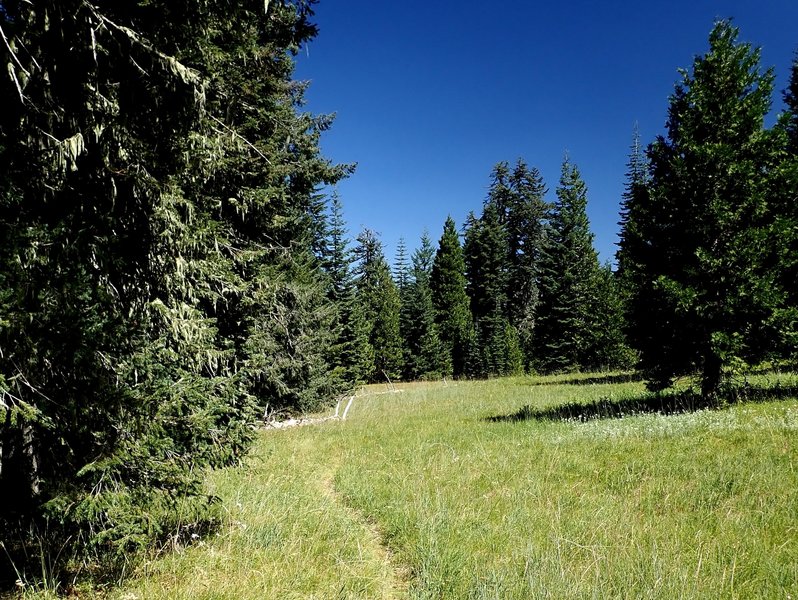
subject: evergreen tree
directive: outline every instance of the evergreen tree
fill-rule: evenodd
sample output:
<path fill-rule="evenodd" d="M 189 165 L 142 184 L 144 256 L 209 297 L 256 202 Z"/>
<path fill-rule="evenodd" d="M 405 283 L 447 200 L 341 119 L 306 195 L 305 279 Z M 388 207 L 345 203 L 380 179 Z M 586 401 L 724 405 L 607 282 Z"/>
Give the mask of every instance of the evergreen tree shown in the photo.
<path fill-rule="evenodd" d="M 595 349 L 591 344 L 592 330 L 595 324 L 593 312 L 596 304 L 599 265 L 586 212 L 587 200 L 587 189 L 576 166 L 566 157 L 563 163 L 557 198 L 550 215 L 550 229 L 544 257 L 544 271 L 541 282 L 542 298 L 540 316 L 536 333 L 536 363 L 543 371 L 560 371 L 593 365 Z"/>
<path fill-rule="evenodd" d="M 496 194 L 491 189 L 491 196 L 498 205 L 503 204 L 503 222 L 507 232 L 508 252 L 508 319 L 518 332 L 526 363 L 532 363 L 532 342 L 539 299 L 539 280 L 541 273 L 542 253 L 546 238 L 546 219 L 550 207 L 544 199 L 547 190 L 538 170 L 527 166 L 523 160 L 519 159 L 512 172 L 508 174 L 506 184 L 502 184 Z"/>
<path fill-rule="evenodd" d="M 444 373 L 459 377 L 467 373 L 466 363 L 471 335 L 471 316 L 468 296 L 466 292 L 465 260 L 454 220 L 449 216 L 445 222 L 443 233 L 434 260 L 430 277 L 430 286 L 435 313 L 435 321 L 437 325 L 444 355 Z"/>
<path fill-rule="evenodd" d="M 627 282 L 629 286 L 634 285 L 633 279 L 637 270 L 635 262 L 637 257 L 642 253 L 645 242 L 637 228 L 645 219 L 643 213 L 647 207 L 647 199 L 649 179 L 647 161 L 640 140 L 638 124 L 634 124 L 633 139 L 627 166 L 625 186 L 621 204 L 620 219 L 619 225 L 620 229 L 618 247 L 616 254 L 619 275 L 622 281 Z"/>
<path fill-rule="evenodd" d="M 798 155 L 798 54 L 797 52 L 792 64 L 788 87 L 784 92 L 783 96 L 786 109 L 783 121 L 788 139 L 788 150 L 792 156 Z"/>
<path fill-rule="evenodd" d="M 338 195 L 334 194 L 332 202 L 328 246 L 330 250 L 327 266 L 330 283 L 329 296 L 331 301 L 338 309 L 338 316 L 335 331 L 337 338 L 330 361 L 334 368 L 335 375 L 348 385 L 355 385 L 365 382 L 372 374 L 374 357 L 372 348 L 369 341 L 369 332 L 362 305 L 357 301 L 356 288 L 352 267 L 353 257 L 348 248 L 348 239 L 342 204 Z"/>
<path fill-rule="evenodd" d="M 737 360 L 757 360 L 767 352 L 768 326 L 784 295 L 778 282 L 779 261 L 773 260 L 784 241 L 775 225 L 781 218 L 769 195 L 770 174 L 777 170 L 778 134 L 762 127 L 770 106 L 773 83 L 772 70 L 760 71 L 758 50 L 737 41 L 738 30 L 725 20 L 711 30 L 708 53 L 695 58 L 691 72 L 683 71 L 670 102 L 666 137 L 659 137 L 648 150 L 651 165 L 650 208 L 640 226 L 647 249 L 645 254 L 637 258 L 646 281 L 636 289 L 634 299 L 638 312 L 648 310 L 651 317 L 646 339 L 637 341 L 653 387 L 666 386 L 673 376 L 700 370 L 702 392 L 706 399 L 715 397 L 722 380 L 723 367 Z"/>
<path fill-rule="evenodd" d="M 4 399 L 0 413 L 1 487 L 15 492 L 0 495 L 0 528 L 47 517 L 59 552 L 85 539 L 123 555 L 127 550 L 178 529 L 178 504 L 198 515 L 211 509 L 199 483 L 203 467 L 235 463 L 247 447 L 261 405 L 307 409 L 332 396 L 327 360 L 333 314 L 315 255 L 318 228 L 316 190 L 348 173 L 320 157 L 317 140 L 331 119 L 298 112 L 304 88 L 291 81 L 294 51 L 315 35 L 309 3 L 289 1 L 258 6 L 184 3 L 180 10 L 162 3 L 117 4 L 46 0 L 38 3 L 6 2 L 0 12 L 0 22 L 8 40 L 2 51 L 12 71 L 0 81 L 0 157 L 4 168 L 0 194 L 0 391 Z"/>
<path fill-rule="evenodd" d="M 788 86 L 783 96 L 786 109 L 773 133 L 777 138 L 781 138 L 784 151 L 778 167 L 770 174 L 772 211 L 778 215 L 775 225 L 776 231 L 774 236 L 781 241 L 772 260 L 782 266 L 779 283 L 786 293 L 784 305 L 777 308 L 774 315 L 773 324 L 775 331 L 774 338 L 778 339 L 782 348 L 782 354 L 794 358 L 798 358 L 798 288 L 795 284 L 798 279 L 798 204 L 795 200 L 798 187 L 798 53 L 792 64 Z"/>
<path fill-rule="evenodd" d="M 637 358 L 627 342 L 625 312 L 626 306 L 624 288 L 624 283 L 618 273 L 613 271 L 608 262 L 598 270 L 595 283 L 594 301 L 590 309 L 591 323 L 587 345 L 590 350 L 583 359 L 582 367 L 593 370 L 628 369 L 635 365 Z"/>
<path fill-rule="evenodd" d="M 409 362 L 409 352 L 408 342 L 410 335 L 410 331 L 413 326 L 411 310 L 412 282 L 411 268 L 407 252 L 407 248 L 404 238 L 400 237 L 398 243 L 394 262 L 393 277 L 399 295 L 400 307 L 399 327 L 402 346 L 402 353 L 405 370 L 403 376 L 412 380 L 413 376 L 408 374 Z"/>
<path fill-rule="evenodd" d="M 484 207 L 482 216 L 478 219 L 472 214 L 468 216 L 464 248 L 467 280 L 478 350 L 479 365 L 470 375 L 479 376 L 507 375 L 516 368 L 515 356 L 510 357 L 510 350 L 518 344 L 517 331 L 509 321 L 507 314 L 508 266 L 507 233 L 501 222 L 498 204 L 489 199 Z"/>
<path fill-rule="evenodd" d="M 354 252 L 357 261 L 356 276 L 358 301 L 362 307 L 368 327 L 370 345 L 373 350 L 374 361 L 369 374 L 369 382 L 383 381 L 386 377 L 394 379 L 401 376 L 403 368 L 402 345 L 400 331 L 400 301 L 398 291 L 390 273 L 390 269 L 384 257 L 381 243 L 374 232 L 366 229 L 357 237 L 357 245 Z"/>
<path fill-rule="evenodd" d="M 394 281 L 401 298 L 403 298 L 409 286 L 411 277 L 411 270 L 410 263 L 408 259 L 407 248 L 404 238 L 400 236 L 397 246 L 393 272 Z"/>
<path fill-rule="evenodd" d="M 407 314 L 406 328 L 403 332 L 405 347 L 405 378 L 410 379 L 429 379 L 441 376 L 444 363 L 435 317 L 435 313 L 430 286 L 430 276 L 435 252 L 428 235 L 424 231 L 419 248 L 413 253 L 411 276 L 406 297 L 406 310 L 402 310 Z"/>

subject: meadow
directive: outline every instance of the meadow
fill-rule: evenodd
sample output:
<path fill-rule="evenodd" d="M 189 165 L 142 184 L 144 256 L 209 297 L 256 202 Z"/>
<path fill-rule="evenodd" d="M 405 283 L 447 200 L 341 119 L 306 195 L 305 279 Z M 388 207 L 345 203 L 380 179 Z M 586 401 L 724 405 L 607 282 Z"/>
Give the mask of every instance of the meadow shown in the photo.
<path fill-rule="evenodd" d="M 187 547 L 176 547 L 138 565 L 123 586 L 103 593 L 114 599 L 411 598 L 511 599 L 516 598 L 787 598 L 798 596 L 798 401 L 795 376 L 767 374 L 751 380 L 760 393 L 719 408 L 699 409 L 685 393 L 656 401 L 645 394 L 643 383 L 630 376 L 581 375 L 399 385 L 394 393 L 380 385 L 367 388 L 354 400 L 347 420 L 261 433 L 254 452 L 243 466 L 214 473 L 207 481 L 209 492 L 221 498 L 226 521 L 217 532 Z"/>

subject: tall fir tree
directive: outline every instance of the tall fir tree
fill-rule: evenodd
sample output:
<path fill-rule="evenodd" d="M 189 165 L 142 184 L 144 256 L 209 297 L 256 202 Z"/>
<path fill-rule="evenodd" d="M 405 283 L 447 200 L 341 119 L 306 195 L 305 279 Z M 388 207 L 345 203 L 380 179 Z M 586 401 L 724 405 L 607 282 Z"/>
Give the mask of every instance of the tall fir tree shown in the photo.
<path fill-rule="evenodd" d="M 646 218 L 641 214 L 648 208 L 648 187 L 649 181 L 647 160 L 640 140 L 639 125 L 635 123 L 633 131 L 633 137 L 627 167 L 625 184 L 621 202 L 620 219 L 618 224 L 620 229 L 618 247 L 616 254 L 616 259 L 619 275 L 622 281 L 633 278 L 637 270 L 635 264 L 636 257 L 643 251 L 641 247 L 646 243 L 637 229 Z M 631 280 L 628 285 L 633 285 Z"/>
<path fill-rule="evenodd" d="M 430 277 L 430 286 L 435 313 L 435 318 L 444 354 L 444 373 L 459 377 L 464 376 L 467 371 L 466 364 L 471 336 L 472 321 L 468 295 L 466 294 L 465 260 L 454 220 L 449 216 L 444 225 L 443 233 L 436 252 Z"/>
<path fill-rule="evenodd" d="M 517 332 L 510 322 L 508 316 L 508 299 L 507 295 L 509 270 L 507 246 L 507 233 L 501 221 L 501 215 L 498 203 L 493 201 L 491 195 L 483 208 L 483 213 L 478 220 L 472 213 L 468 216 L 464 247 L 466 268 L 467 286 L 474 323 L 476 346 L 472 351 L 470 376 L 491 376 L 512 374 L 523 368 L 523 360 L 519 366 L 516 350 L 519 346 Z"/>
<path fill-rule="evenodd" d="M 423 233 L 420 246 L 412 254 L 412 268 L 403 313 L 407 315 L 403 332 L 405 352 L 404 370 L 406 379 L 429 379 L 441 376 L 446 362 L 443 356 L 435 318 L 435 312 L 430 285 L 430 278 L 435 252 L 427 232 Z"/>
<path fill-rule="evenodd" d="M 779 281 L 786 293 L 785 304 L 776 310 L 774 321 L 783 355 L 791 357 L 794 361 L 798 359 L 798 287 L 795 283 L 798 279 L 798 204 L 795 200 L 798 187 L 798 53 L 797 51 L 791 67 L 788 86 L 783 95 L 785 109 L 773 133 L 782 138 L 784 151 L 779 167 L 771 175 L 771 193 L 774 209 L 780 216 L 776 223 L 778 238 L 782 241 L 773 260 L 782 266 Z"/>
<path fill-rule="evenodd" d="M 400 313 L 401 307 L 398 290 L 391 276 L 390 269 L 384 257 L 382 245 L 376 234 L 366 228 L 357 237 L 357 245 L 354 251 L 357 264 L 355 271 L 357 284 L 357 297 L 365 315 L 369 334 L 369 342 L 373 352 L 374 359 L 368 378 L 370 382 L 384 381 L 386 377 L 392 380 L 401 377 L 403 367 L 402 344 L 400 329 Z"/>
<path fill-rule="evenodd" d="M 411 276 L 411 264 L 408 255 L 407 246 L 404 237 L 400 237 L 397 243 L 396 253 L 394 262 L 393 275 L 394 281 L 401 297 L 403 297 L 409 287 Z"/>
<path fill-rule="evenodd" d="M 783 119 L 783 127 L 787 133 L 788 145 L 788 150 L 792 156 L 798 155 L 798 50 L 792 62 L 789 80 L 788 87 L 783 93 L 783 97 L 786 109 Z"/>
<path fill-rule="evenodd" d="M 0 150 L 4 171 L 0 200 L 0 267 L 2 315 L 0 319 L 0 417 L 1 487 L 0 528 L 47 518 L 63 557 L 82 539 L 114 550 L 118 555 L 176 529 L 178 503 L 200 515 L 210 507 L 199 483 L 203 468 L 239 461 L 251 438 L 259 406 L 269 403 L 301 410 L 331 397 L 326 355 L 332 314 L 314 253 L 316 189 L 343 177 L 349 169 L 332 165 L 319 155 L 318 138 L 332 120 L 298 112 L 304 88 L 292 81 L 293 53 L 316 34 L 310 3 L 289 1 L 262 6 L 183 3 L 180 11 L 161 2 L 130 5 L 47 0 L 39 3 L 3 3 L 0 19 L 7 42 L 1 51 L 12 70 L 0 82 Z"/>
<path fill-rule="evenodd" d="M 356 286 L 352 270 L 353 256 L 348 247 L 348 235 L 341 201 L 336 192 L 332 200 L 328 246 L 330 250 L 327 265 L 330 283 L 329 292 L 330 299 L 337 308 L 337 319 L 335 325 L 336 340 L 330 361 L 334 368 L 334 373 L 347 385 L 352 386 L 365 382 L 371 375 L 373 368 L 373 350 L 369 341 L 369 332 L 363 309 L 356 296 Z"/>
<path fill-rule="evenodd" d="M 507 285 L 507 315 L 510 323 L 517 329 L 527 364 L 531 364 L 533 351 L 532 342 L 540 294 L 539 285 L 543 250 L 546 239 L 546 220 L 550 206 L 544 199 L 547 190 L 538 169 L 528 167 L 523 160 L 519 159 L 511 172 L 505 162 L 494 170 L 494 183 L 489 195 L 499 208 L 507 235 L 508 268 Z"/>
<path fill-rule="evenodd" d="M 771 348 L 773 316 L 785 297 L 778 275 L 782 266 L 775 258 L 784 242 L 777 224 L 783 218 L 771 195 L 771 174 L 779 168 L 779 133 L 764 128 L 764 119 L 770 108 L 773 80 L 772 70 L 760 71 L 760 51 L 738 41 L 738 30 L 727 21 L 717 22 L 709 37 L 709 52 L 694 59 L 691 71 L 683 71 L 670 101 L 666 136 L 660 136 L 648 149 L 651 166 L 650 208 L 640 226 L 647 250 L 638 260 L 645 276 L 633 299 L 639 312 L 647 310 L 651 316 L 645 339 L 637 341 L 652 387 L 666 387 L 673 376 L 701 371 L 701 392 L 707 400 L 716 397 L 725 367 L 739 360 L 760 360 Z"/>
<path fill-rule="evenodd" d="M 593 364 L 595 348 L 590 344 L 594 320 L 592 312 L 596 304 L 599 264 L 587 215 L 587 189 L 577 167 L 566 157 L 563 162 L 557 197 L 549 218 L 550 226 L 544 258 L 544 270 L 541 280 L 542 298 L 540 316 L 535 338 L 537 367 L 546 372 L 570 370 Z"/>

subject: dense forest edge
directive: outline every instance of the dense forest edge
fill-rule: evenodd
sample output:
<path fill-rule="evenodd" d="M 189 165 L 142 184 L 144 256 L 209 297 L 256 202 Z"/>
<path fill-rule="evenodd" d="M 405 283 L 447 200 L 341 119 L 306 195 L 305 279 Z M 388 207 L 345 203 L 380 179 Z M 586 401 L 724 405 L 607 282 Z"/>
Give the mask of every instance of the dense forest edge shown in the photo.
<path fill-rule="evenodd" d="M 311 0 L 240 3 L 149 2 L 131 5 L 110 2 L 1 0 L 0 22 L 7 73 L 0 81 L 0 350 L 0 588 L 39 581 L 57 589 L 79 579 L 116 580 L 140 550 L 203 536 L 222 520 L 218 503 L 201 485 L 206 470 L 241 463 L 265 414 L 296 414 L 321 410 L 364 383 L 635 369 L 655 398 L 683 376 L 696 377 L 689 399 L 706 407 L 744 396 L 740 382 L 753 367 L 794 369 L 798 337 L 798 58 L 783 96 L 786 110 L 766 127 L 775 91 L 773 70 L 761 67 L 759 49 L 741 42 L 731 21 L 717 22 L 709 35 L 709 49 L 681 73 L 670 100 L 665 133 L 646 146 L 632 133 L 616 268 L 600 264 L 587 217 L 588 190 L 577 165 L 566 155 L 552 201 L 540 172 L 522 159 L 495 165 L 483 209 L 459 225 L 448 218 L 437 246 L 426 234 L 411 256 L 401 243 L 391 269 L 377 233 L 366 228 L 350 240 L 335 184 L 355 172 L 355 165 L 336 165 L 322 156 L 318 140 L 334 119 L 303 111 L 304 83 L 293 80 L 294 56 L 317 35 Z"/>

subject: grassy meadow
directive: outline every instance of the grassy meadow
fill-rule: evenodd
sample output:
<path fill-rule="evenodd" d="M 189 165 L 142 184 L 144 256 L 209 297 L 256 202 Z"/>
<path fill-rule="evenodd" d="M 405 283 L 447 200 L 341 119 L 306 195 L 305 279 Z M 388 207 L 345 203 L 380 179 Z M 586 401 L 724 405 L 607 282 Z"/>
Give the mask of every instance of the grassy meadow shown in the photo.
<path fill-rule="evenodd" d="M 252 456 L 243 467 L 214 473 L 208 481 L 209 490 L 223 499 L 226 521 L 219 532 L 186 548 L 176 548 L 138 566 L 122 587 L 105 593 L 113 599 L 414 598 L 798 598 L 798 398 L 792 394 L 797 379 L 770 374 L 753 383 L 778 388 L 717 410 L 692 410 L 687 402 L 655 405 L 645 400 L 644 385 L 632 378 L 591 375 L 400 385 L 401 392 L 384 394 L 386 387 L 370 387 L 354 400 L 347 420 L 262 433 Z"/>

